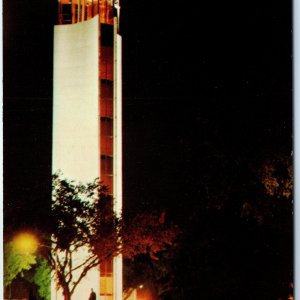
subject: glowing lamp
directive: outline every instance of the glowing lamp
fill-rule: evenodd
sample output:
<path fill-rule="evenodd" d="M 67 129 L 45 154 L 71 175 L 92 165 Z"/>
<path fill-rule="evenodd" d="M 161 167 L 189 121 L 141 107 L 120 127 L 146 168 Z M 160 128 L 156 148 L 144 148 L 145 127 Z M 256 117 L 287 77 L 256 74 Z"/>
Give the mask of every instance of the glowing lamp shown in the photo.
<path fill-rule="evenodd" d="M 25 232 L 26 233 L 20 233 L 14 237 L 13 242 L 14 247 L 16 250 L 17 251 L 21 253 L 32 253 L 36 252 L 37 249 L 39 244 L 37 239 L 33 234 Z"/>

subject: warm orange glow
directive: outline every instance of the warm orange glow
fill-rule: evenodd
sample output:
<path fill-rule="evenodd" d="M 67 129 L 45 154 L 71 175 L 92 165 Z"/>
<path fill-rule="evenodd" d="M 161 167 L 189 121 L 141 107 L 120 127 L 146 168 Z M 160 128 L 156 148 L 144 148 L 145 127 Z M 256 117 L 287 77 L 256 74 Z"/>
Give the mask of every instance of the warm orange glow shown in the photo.
<path fill-rule="evenodd" d="M 13 244 L 16 250 L 17 251 L 21 253 L 32 253 L 36 252 L 37 249 L 39 244 L 37 239 L 33 234 L 26 232 L 22 233 L 20 233 L 14 237 L 13 242 Z"/>
<path fill-rule="evenodd" d="M 136 299 L 139 300 L 153 300 L 152 294 L 151 294 L 150 290 L 147 290 L 149 289 L 143 286 L 145 285 L 140 285 L 138 289 L 136 289 L 137 294 L 136 295 Z"/>
<path fill-rule="evenodd" d="M 59 0 L 59 24 L 73 24 L 84 21 L 89 20 L 98 14 L 101 23 L 113 25 L 114 20 L 113 5 L 113 1 L 109 0 L 78 0 L 74 1 L 68 0 Z"/>

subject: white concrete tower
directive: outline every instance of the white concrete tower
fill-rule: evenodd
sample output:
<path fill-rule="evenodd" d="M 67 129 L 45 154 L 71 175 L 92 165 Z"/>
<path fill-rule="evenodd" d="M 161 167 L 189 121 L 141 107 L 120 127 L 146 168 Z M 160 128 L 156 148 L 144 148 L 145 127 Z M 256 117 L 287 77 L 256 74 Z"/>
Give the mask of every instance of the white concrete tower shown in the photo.
<path fill-rule="evenodd" d="M 52 169 L 54 173 L 60 170 L 66 178 L 83 182 L 89 182 L 98 177 L 108 186 L 113 197 L 113 209 L 119 215 L 122 210 L 122 74 L 121 65 L 122 41 L 119 32 L 119 2 L 113 3 L 109 0 L 59 0 L 59 24 L 55 26 L 54 33 L 53 128 L 53 158 Z M 82 283 L 76 290 L 73 296 L 74 300 L 87 298 L 92 287 L 97 293 L 97 299 L 104 300 L 122 300 L 122 257 L 120 256 L 106 262 L 90 271 Z M 61 291 L 56 292 L 54 283 L 51 298 L 60 300 L 64 298 Z M 78 264 L 88 249 L 82 249 L 82 253 L 78 253 Z"/>

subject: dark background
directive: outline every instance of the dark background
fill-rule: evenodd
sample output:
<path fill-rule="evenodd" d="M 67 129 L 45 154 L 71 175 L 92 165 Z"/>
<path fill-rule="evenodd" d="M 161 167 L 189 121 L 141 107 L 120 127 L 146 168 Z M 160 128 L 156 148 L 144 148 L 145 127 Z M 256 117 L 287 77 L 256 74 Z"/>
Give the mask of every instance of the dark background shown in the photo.
<path fill-rule="evenodd" d="M 202 171 L 201 163 L 209 159 L 212 151 L 234 156 L 238 154 L 251 158 L 266 152 L 274 152 L 283 147 L 291 147 L 292 71 L 291 66 L 291 5 L 288 1 L 284 6 L 278 1 L 255 1 L 243 3 L 216 1 L 202 1 L 197 9 L 192 2 L 172 1 L 156 1 L 146 4 L 143 0 L 123 4 L 122 28 L 124 41 L 124 129 L 125 198 L 132 204 L 137 193 L 143 201 L 159 201 L 158 205 L 167 205 L 174 196 L 183 197 L 182 202 L 196 198 L 197 182 Z"/>
<path fill-rule="evenodd" d="M 245 165 L 255 167 L 265 159 L 277 155 L 290 155 L 292 150 L 292 78 L 291 1 L 207 1 L 198 3 L 178 1 L 153 1 L 123 0 L 121 4 L 121 33 L 123 37 L 123 87 L 124 211 L 129 215 L 138 210 L 152 209 L 159 212 L 165 210 L 168 218 L 178 223 L 186 232 L 185 248 L 188 254 L 200 255 L 195 240 L 209 226 L 214 234 L 222 228 L 225 238 L 229 232 L 234 232 L 232 240 L 215 247 L 221 252 L 232 251 L 223 244 L 236 244 L 240 237 L 247 235 L 247 241 L 240 242 L 233 252 L 218 259 L 233 262 L 232 267 L 221 267 L 228 278 L 240 278 L 240 272 L 234 271 L 240 267 L 244 276 L 239 283 L 241 290 L 250 291 L 255 299 L 274 299 L 260 283 L 267 281 L 266 286 L 271 288 L 280 278 L 276 276 L 270 267 L 275 265 L 277 274 L 290 272 L 292 260 L 291 221 L 287 227 L 288 245 L 272 256 L 267 252 L 269 260 L 264 267 L 268 272 L 256 277 L 261 270 L 239 265 L 241 261 L 258 264 L 264 261 L 265 256 L 253 257 L 249 248 L 259 252 L 266 248 L 264 241 L 269 234 L 245 225 L 238 233 L 233 218 L 235 209 L 228 206 L 228 213 L 213 216 L 204 214 L 201 204 L 208 201 L 207 185 L 213 186 L 220 204 L 223 200 L 223 188 L 244 180 L 250 182 Z M 57 1 L 44 0 L 40 1 L 3 0 L 4 95 L 3 108 L 4 134 L 4 219 L 6 228 L 45 227 L 50 205 L 51 185 L 52 85 L 53 26 L 56 22 Z M 195 260 L 189 270 L 183 263 L 179 272 L 192 274 L 195 285 L 204 280 L 193 273 L 201 264 Z M 215 261 L 210 267 L 214 272 L 220 269 L 220 262 Z M 272 245 L 276 248 L 282 241 L 275 234 Z M 224 299 L 217 294 L 206 299 Z M 220 282 L 223 275 L 215 275 Z M 243 197 L 252 198 L 246 192 Z M 281 260 L 284 266 L 275 264 Z M 200 288 L 200 283 L 191 293 Z"/>

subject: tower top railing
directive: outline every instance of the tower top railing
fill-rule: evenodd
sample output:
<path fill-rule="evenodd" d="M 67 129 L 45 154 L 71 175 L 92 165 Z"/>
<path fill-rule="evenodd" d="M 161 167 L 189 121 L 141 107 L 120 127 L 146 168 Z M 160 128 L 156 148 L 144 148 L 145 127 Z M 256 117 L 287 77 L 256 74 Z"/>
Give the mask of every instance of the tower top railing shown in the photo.
<path fill-rule="evenodd" d="M 85 21 L 90 19 L 99 14 L 100 23 L 114 25 L 114 17 L 118 16 L 119 12 L 119 1 L 111 0 L 59 0 L 59 15 L 58 22 L 60 25 L 67 24 L 73 24 Z"/>

